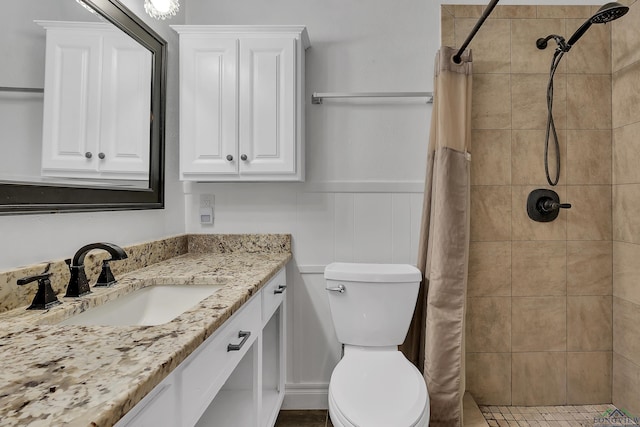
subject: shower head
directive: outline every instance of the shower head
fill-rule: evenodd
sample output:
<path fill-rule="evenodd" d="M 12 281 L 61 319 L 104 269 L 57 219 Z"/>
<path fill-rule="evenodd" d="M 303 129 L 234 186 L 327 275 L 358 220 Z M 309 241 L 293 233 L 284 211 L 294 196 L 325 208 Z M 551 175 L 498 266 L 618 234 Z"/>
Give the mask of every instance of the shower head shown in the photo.
<path fill-rule="evenodd" d="M 629 7 L 628 7 L 616 2 L 609 2 L 601 7 L 595 14 L 581 25 L 566 43 L 563 37 L 555 35 L 550 35 L 545 38 L 541 38 L 536 41 L 536 44 L 539 49 L 546 49 L 548 40 L 553 38 L 558 45 L 559 49 L 567 53 L 571 48 L 584 34 L 591 26 L 593 24 L 598 24 L 607 23 L 623 16 L 629 11 Z"/>
<path fill-rule="evenodd" d="M 629 7 L 620 4 L 616 2 L 611 2 L 604 5 L 597 11 L 595 15 L 590 18 L 589 21 L 596 24 L 605 23 L 612 21 L 621 17 L 629 11 Z"/>
<path fill-rule="evenodd" d="M 604 5 L 573 34 L 567 43 L 569 49 L 573 46 L 582 35 L 589 29 L 592 24 L 598 24 L 607 23 L 623 16 L 628 12 L 629 8 L 616 2 L 611 2 Z"/>

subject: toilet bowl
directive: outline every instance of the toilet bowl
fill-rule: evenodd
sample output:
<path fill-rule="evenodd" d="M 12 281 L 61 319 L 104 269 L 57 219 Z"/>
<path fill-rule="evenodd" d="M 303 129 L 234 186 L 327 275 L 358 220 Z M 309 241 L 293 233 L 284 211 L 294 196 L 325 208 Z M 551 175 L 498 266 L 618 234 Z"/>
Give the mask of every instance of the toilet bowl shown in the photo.
<path fill-rule="evenodd" d="M 418 370 L 396 347 L 404 341 L 414 311 L 421 274 L 415 267 L 409 265 L 334 263 L 325 268 L 326 289 L 329 295 L 329 302 L 338 340 L 344 345 L 344 355 L 333 371 L 329 386 L 329 414 L 335 427 L 427 427 L 429 420 L 429 399 L 424 379 Z"/>
<path fill-rule="evenodd" d="M 421 373 L 394 347 L 372 349 L 346 346 L 345 355 L 333 371 L 329 388 L 329 410 L 334 427 L 387 427 L 392 426 L 423 427 L 428 425 L 429 410 L 427 390 Z"/>

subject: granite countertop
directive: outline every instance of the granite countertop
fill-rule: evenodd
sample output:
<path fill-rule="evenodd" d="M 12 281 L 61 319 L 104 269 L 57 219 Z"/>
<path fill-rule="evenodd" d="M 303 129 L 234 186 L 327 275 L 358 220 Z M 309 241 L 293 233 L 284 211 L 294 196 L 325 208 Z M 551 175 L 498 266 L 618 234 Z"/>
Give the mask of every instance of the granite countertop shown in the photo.
<path fill-rule="evenodd" d="M 90 296 L 73 299 L 63 299 L 63 304 L 46 311 L 17 309 L 0 315 L 0 426 L 111 426 L 132 408 L 281 269 L 291 257 L 291 252 L 231 253 L 189 253 L 122 275 L 116 287 L 96 290 Z M 109 327 L 105 326 L 64 326 L 54 324 L 85 307 L 108 300 L 142 287 L 155 284 L 225 284 L 221 289 L 172 321 L 158 326 Z"/>

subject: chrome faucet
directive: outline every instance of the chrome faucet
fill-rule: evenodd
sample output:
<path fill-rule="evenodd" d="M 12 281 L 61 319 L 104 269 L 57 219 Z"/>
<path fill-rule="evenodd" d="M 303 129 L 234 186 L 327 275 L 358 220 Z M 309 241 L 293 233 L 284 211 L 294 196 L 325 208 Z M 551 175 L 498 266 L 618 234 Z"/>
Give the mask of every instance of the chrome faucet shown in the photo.
<path fill-rule="evenodd" d="M 70 278 L 66 292 L 65 297 L 78 297 L 90 293 L 89 283 L 84 268 L 84 259 L 88 252 L 95 249 L 101 249 L 110 253 L 111 257 L 103 262 L 102 271 L 95 286 L 101 287 L 112 286 L 117 283 L 110 269 L 109 262 L 113 260 L 122 260 L 128 257 L 125 251 L 120 247 L 114 244 L 108 243 L 92 243 L 84 246 L 77 251 L 72 260 L 70 259 L 65 260 L 70 270 Z"/>

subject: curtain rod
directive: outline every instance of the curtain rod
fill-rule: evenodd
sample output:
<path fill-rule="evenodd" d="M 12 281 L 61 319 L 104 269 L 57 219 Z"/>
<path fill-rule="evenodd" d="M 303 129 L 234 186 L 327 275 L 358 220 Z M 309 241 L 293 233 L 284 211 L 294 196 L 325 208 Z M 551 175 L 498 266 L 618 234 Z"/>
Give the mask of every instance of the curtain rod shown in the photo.
<path fill-rule="evenodd" d="M 36 88 L 16 87 L 8 87 L 0 86 L 0 92 L 26 92 L 39 93 L 43 93 L 44 89 L 40 88 Z"/>
<path fill-rule="evenodd" d="M 492 0 L 488 5 L 470 33 L 467 38 L 454 56 L 453 60 L 456 64 L 460 64 L 462 61 L 461 56 L 472 40 L 480 28 L 491 13 L 497 4 L 499 0 Z"/>
<path fill-rule="evenodd" d="M 429 98 L 428 103 L 432 103 L 433 93 L 431 92 L 371 92 L 349 93 L 320 93 L 314 92 L 312 95 L 312 104 L 322 104 L 324 98 L 380 98 L 393 97 L 397 98 L 412 97 L 420 97 Z"/>

